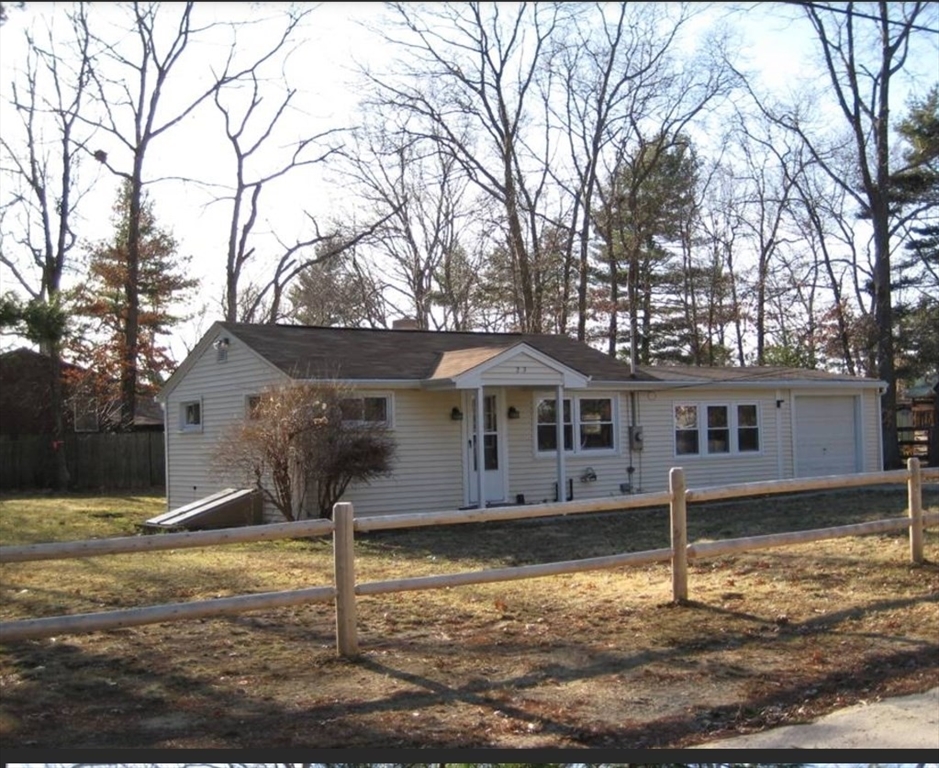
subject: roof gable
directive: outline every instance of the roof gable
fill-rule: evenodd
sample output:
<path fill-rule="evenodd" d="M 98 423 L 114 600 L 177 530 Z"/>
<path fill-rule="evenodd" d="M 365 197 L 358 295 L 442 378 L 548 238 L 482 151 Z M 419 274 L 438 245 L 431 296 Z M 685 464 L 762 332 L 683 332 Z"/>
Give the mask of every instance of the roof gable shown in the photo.
<path fill-rule="evenodd" d="M 562 384 L 566 387 L 585 388 L 590 377 L 576 371 L 552 357 L 533 348 L 526 343 L 520 342 L 508 347 L 475 348 L 445 352 L 429 383 L 444 382 L 461 389 L 474 388 L 485 385 L 493 386 L 519 384 L 546 385 Z"/>

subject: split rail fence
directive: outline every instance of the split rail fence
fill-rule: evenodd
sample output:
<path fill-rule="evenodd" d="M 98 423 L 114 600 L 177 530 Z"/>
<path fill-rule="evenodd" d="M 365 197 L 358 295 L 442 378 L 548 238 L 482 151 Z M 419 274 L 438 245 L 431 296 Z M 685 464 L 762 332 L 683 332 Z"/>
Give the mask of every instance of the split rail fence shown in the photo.
<path fill-rule="evenodd" d="M 669 491 L 619 498 L 441 512 L 355 517 L 352 503 L 337 503 L 332 518 L 217 530 L 0 547 L 0 564 L 186 548 L 333 535 L 334 563 L 333 585 L 93 613 L 19 620 L 0 623 L 0 642 L 6 642 L 216 616 L 318 602 L 335 602 L 337 654 L 347 658 L 359 655 L 357 632 L 357 598 L 390 593 L 515 580 L 671 561 L 673 597 L 677 603 L 688 600 L 688 560 L 829 539 L 909 529 L 910 562 L 923 563 L 924 528 L 939 524 L 939 513 L 923 513 L 922 488 L 923 480 L 939 480 L 939 469 L 922 469 L 917 458 L 909 458 L 906 470 L 752 483 L 687 490 L 682 468 L 671 469 Z M 413 527 L 499 521 L 641 508 L 668 504 L 670 508 L 671 547 L 577 560 L 363 583 L 356 583 L 354 548 L 355 533 Z M 696 543 L 687 542 L 687 504 L 692 503 L 805 491 L 904 483 L 909 487 L 907 516 L 840 526 Z"/>

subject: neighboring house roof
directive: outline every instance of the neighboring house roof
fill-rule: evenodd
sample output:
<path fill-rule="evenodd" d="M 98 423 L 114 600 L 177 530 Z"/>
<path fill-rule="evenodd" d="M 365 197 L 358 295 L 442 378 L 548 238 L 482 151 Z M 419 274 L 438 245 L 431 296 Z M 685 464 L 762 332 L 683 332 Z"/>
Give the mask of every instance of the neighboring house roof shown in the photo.
<path fill-rule="evenodd" d="M 776 367 L 746 367 L 640 366 L 633 377 L 628 364 L 565 335 L 510 333 L 448 332 L 405 329 L 371 329 L 216 322 L 189 357 L 167 382 L 157 399 L 164 400 L 207 346 L 226 334 L 239 339 L 272 367 L 296 379 L 334 378 L 349 381 L 430 383 L 446 379 L 455 379 L 474 368 L 482 367 L 514 348 L 528 348 L 549 358 L 596 384 L 625 385 L 643 389 L 706 386 L 828 386 L 881 387 L 881 381 L 819 371 Z"/>
<path fill-rule="evenodd" d="M 134 427 L 143 427 L 162 428 L 164 425 L 164 417 L 162 405 L 153 397 L 138 397 L 135 404 L 135 410 Z"/>
<path fill-rule="evenodd" d="M 51 414 L 46 413 L 50 399 L 47 375 L 50 357 L 42 353 L 25 347 L 0 353 L 0 410 L 3 422 L 0 430 L 7 432 L 47 431 L 51 429 Z M 164 424 L 162 406 L 153 397 L 137 397 L 134 427 L 141 428 L 162 429 Z M 75 384 L 67 379 L 63 383 L 63 407 L 68 429 L 73 429 L 73 415 L 71 398 L 77 394 Z M 87 371 L 84 367 L 60 360 L 60 370 L 64 373 L 80 374 Z"/>
<path fill-rule="evenodd" d="M 7 352 L 0 353 L 0 361 L 5 365 L 11 366 L 12 371 L 14 366 L 33 365 L 48 365 L 49 357 L 42 353 L 26 347 L 21 347 Z M 78 366 L 60 359 L 60 367 L 63 372 L 68 370 L 81 371 L 85 370 Z"/>
<path fill-rule="evenodd" d="M 9 435 L 50 434 L 55 428 L 55 415 L 51 409 L 52 395 L 50 376 L 50 357 L 25 347 L 0 353 L 0 433 Z M 72 429 L 72 414 L 67 402 L 70 392 L 67 382 L 63 380 L 61 389 L 63 426 L 67 430 Z M 61 374 L 80 369 L 61 360 L 58 366 Z"/>

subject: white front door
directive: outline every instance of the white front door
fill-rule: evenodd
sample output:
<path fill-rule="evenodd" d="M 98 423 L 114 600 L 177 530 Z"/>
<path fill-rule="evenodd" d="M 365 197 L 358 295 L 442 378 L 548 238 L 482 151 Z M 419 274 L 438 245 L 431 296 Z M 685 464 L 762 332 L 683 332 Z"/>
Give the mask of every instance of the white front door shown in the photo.
<path fill-rule="evenodd" d="M 483 426 L 482 435 L 484 450 L 484 485 L 485 501 L 505 501 L 505 460 L 503 456 L 504 444 L 501 434 L 502 427 L 501 398 L 497 393 L 483 393 Z M 467 426 L 465 438 L 468 481 L 468 500 L 470 504 L 478 503 L 478 486 L 476 441 L 476 394 L 467 392 L 464 399 L 465 406 L 464 411 L 470 415 L 463 421 Z"/>

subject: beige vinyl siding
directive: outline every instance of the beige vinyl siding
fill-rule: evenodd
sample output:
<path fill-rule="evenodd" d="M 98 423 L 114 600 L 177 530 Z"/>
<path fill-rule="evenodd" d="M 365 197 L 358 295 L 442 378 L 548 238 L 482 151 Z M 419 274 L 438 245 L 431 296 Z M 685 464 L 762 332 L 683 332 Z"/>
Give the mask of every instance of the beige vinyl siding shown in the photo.
<path fill-rule="evenodd" d="M 793 447 L 793 421 L 792 416 L 794 392 L 790 388 L 776 391 L 775 398 L 780 402 L 774 413 L 774 426 L 778 426 L 779 431 L 777 441 L 779 454 L 778 463 L 781 470 L 775 479 L 787 479 L 795 477 L 795 457 Z"/>
<path fill-rule="evenodd" d="M 878 472 L 883 470 L 882 447 L 880 439 L 881 421 L 881 412 L 880 408 L 881 396 L 877 390 L 870 389 L 864 391 L 862 395 L 861 435 L 862 447 L 862 472 Z"/>
<path fill-rule="evenodd" d="M 463 505 L 462 450 L 462 422 L 450 420 L 450 411 L 455 406 L 462 407 L 460 392 L 432 392 L 420 390 L 395 390 L 393 394 L 394 410 L 394 435 L 397 446 L 393 475 L 377 478 L 367 484 L 350 485 L 343 499 L 353 503 L 356 516 L 454 509 Z"/>
<path fill-rule="evenodd" d="M 228 487 L 241 487 L 243 483 L 213 464 L 212 457 L 225 427 L 244 418 L 246 395 L 255 394 L 278 377 L 277 372 L 235 338 L 231 338 L 226 362 L 218 362 L 216 351 L 211 345 L 207 346 L 188 372 L 171 393 L 167 401 L 167 501 L 169 509 L 174 509 Z M 202 431 L 181 432 L 179 428 L 180 403 L 198 400 L 202 403 Z"/>
<path fill-rule="evenodd" d="M 537 393 L 550 394 L 533 388 L 506 388 L 506 406 L 516 406 L 520 413 L 519 419 L 506 420 L 509 469 L 507 499 L 514 500 L 518 494 L 523 494 L 527 503 L 553 502 L 557 475 L 556 454 L 537 454 L 534 427 L 534 406 Z M 614 419 L 618 413 L 619 425 L 616 437 L 616 449 L 614 453 L 565 453 L 565 477 L 573 479 L 574 499 L 603 498 L 623 495 L 619 485 L 628 481 L 625 420 L 628 414 L 626 394 L 611 392 L 567 390 L 565 396 L 612 397 L 614 401 Z M 582 482 L 581 477 L 587 468 L 593 469 L 597 479 L 591 482 Z"/>
<path fill-rule="evenodd" d="M 678 466 L 683 467 L 688 488 L 749 482 L 759 479 L 775 479 L 778 475 L 776 401 L 775 390 L 709 390 L 705 388 L 690 387 L 676 390 L 641 393 L 638 398 L 639 420 L 645 432 L 644 448 L 638 463 L 637 482 L 644 493 L 668 489 L 669 469 Z M 717 405 L 757 404 L 758 406 L 760 451 L 753 453 L 731 453 L 724 455 L 676 455 L 674 427 L 674 406 L 680 404 Z M 699 430 L 706 431 L 703 412 L 699 412 Z"/>
<path fill-rule="evenodd" d="M 494 366 L 483 374 L 483 381 L 487 384 L 493 382 L 500 384 L 507 382 L 520 386 L 550 386 L 555 385 L 561 381 L 561 374 L 556 370 L 535 359 L 530 355 L 522 353 L 514 356 L 509 360 Z"/>

